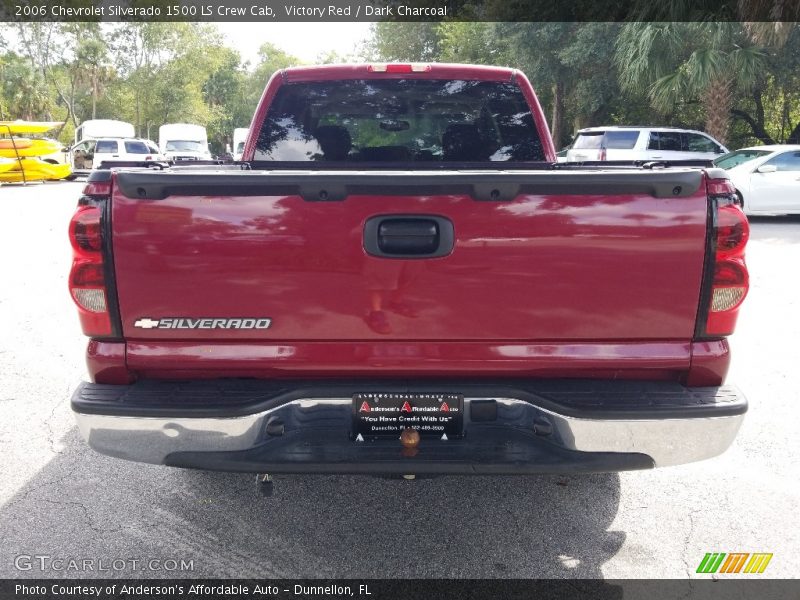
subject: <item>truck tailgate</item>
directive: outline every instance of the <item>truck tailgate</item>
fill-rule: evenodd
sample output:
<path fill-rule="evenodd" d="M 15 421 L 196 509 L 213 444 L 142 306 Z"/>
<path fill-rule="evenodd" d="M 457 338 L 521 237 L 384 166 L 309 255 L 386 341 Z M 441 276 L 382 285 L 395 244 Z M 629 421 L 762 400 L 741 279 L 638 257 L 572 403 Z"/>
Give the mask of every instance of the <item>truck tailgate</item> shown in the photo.
<path fill-rule="evenodd" d="M 124 336 L 131 341 L 165 340 L 248 342 L 385 340 L 476 341 L 690 341 L 694 332 L 706 246 L 707 200 L 702 171 L 631 172 L 436 173 L 352 174 L 345 173 L 239 174 L 117 173 L 112 192 L 112 241 L 117 290 Z M 369 219 L 393 215 L 425 222 L 429 215 L 453 226 L 452 250 L 442 256 L 390 257 L 369 255 Z M 229 319 L 270 319 L 268 327 L 236 327 Z M 168 318 L 171 327 L 157 326 Z"/>

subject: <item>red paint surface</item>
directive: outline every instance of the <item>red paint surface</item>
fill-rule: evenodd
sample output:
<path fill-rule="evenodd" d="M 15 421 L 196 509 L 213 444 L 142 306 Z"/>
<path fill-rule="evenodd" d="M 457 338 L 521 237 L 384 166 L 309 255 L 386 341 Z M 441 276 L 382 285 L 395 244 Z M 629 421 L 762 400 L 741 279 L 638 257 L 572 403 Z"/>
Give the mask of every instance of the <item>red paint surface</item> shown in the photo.
<path fill-rule="evenodd" d="M 620 344 L 544 344 L 540 345 L 430 342 L 408 343 L 385 342 L 359 343 L 312 342 L 280 345 L 223 342 L 211 344 L 181 342 L 145 343 L 106 342 L 90 341 L 87 361 L 91 381 L 109 384 L 126 384 L 136 378 L 206 379 L 224 377 L 293 378 L 352 377 L 407 377 L 412 368 L 416 378 L 460 376 L 469 377 L 567 377 L 663 380 L 680 380 L 692 386 L 721 385 L 727 371 L 730 357 L 727 341 L 688 344 L 631 342 Z"/>
<path fill-rule="evenodd" d="M 403 376 L 412 373 L 429 377 L 455 375 L 466 376 L 557 376 L 561 374 L 581 372 L 583 377 L 602 372 L 606 376 L 617 371 L 649 371 L 651 375 L 664 370 L 676 372 L 689 368 L 690 345 L 685 343 L 575 344 L 530 344 L 419 342 L 410 343 L 388 342 L 362 342 L 358 343 L 316 342 L 278 344 L 161 342 L 153 343 L 129 342 L 127 352 L 128 367 L 138 372 L 154 374 L 160 371 L 194 371 L 198 378 L 209 372 L 235 373 L 239 376 L 281 377 L 366 376 L 370 375 Z"/>
<path fill-rule="evenodd" d="M 730 363 L 730 351 L 727 339 L 693 343 L 692 356 L 691 365 L 685 381 L 688 386 L 717 386 L 723 383 L 727 374 Z"/>
<path fill-rule="evenodd" d="M 112 384 L 127 384 L 132 382 L 134 377 L 127 367 L 125 358 L 126 346 L 125 342 L 107 342 L 95 340 L 90 340 L 87 347 L 87 366 L 91 381 L 99 383 Z"/>
<path fill-rule="evenodd" d="M 323 340 L 522 340 L 535 342 L 665 340 L 689 342 L 693 335 L 703 262 L 706 211 L 703 191 L 690 198 L 667 198 L 608 196 L 521 196 L 509 203 L 477 202 L 466 196 L 395 197 L 354 196 L 340 202 L 314 203 L 296 197 L 185 196 L 156 201 L 126 199 L 117 189 L 113 198 L 114 256 L 124 336 L 133 340 L 260 340 L 269 342 Z M 430 214 L 448 217 L 455 225 L 456 245 L 451 255 L 437 259 L 403 260 L 371 257 L 363 249 L 364 222 L 372 216 L 387 214 Z M 274 320 L 268 330 L 149 330 L 134 328 L 133 321 L 147 317 L 268 317 Z M 365 319 L 376 304 L 384 311 L 389 331 L 376 332 Z"/>

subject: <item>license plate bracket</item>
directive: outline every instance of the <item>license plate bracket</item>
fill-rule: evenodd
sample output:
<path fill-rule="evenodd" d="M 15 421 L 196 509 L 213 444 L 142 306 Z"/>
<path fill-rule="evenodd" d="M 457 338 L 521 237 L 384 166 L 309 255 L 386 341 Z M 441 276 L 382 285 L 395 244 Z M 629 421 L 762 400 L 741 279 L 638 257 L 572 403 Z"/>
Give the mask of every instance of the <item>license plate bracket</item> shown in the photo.
<path fill-rule="evenodd" d="M 354 438 L 360 435 L 364 439 L 389 438 L 398 438 L 404 429 L 410 428 L 416 429 L 422 438 L 451 439 L 463 437 L 464 398 L 462 394 L 446 393 L 410 393 L 368 392 L 354 394 L 352 398 L 353 430 L 352 434 Z"/>

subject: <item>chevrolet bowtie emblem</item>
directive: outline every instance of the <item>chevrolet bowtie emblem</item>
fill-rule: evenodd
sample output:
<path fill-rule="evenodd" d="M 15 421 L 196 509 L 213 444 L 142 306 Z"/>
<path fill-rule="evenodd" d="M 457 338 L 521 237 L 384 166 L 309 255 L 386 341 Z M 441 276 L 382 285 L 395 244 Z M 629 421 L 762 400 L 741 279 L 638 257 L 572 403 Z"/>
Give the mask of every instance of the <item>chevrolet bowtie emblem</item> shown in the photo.
<path fill-rule="evenodd" d="M 143 318 L 135 321 L 134 326 L 141 328 L 149 329 L 158 327 L 160 320 L 154 320 L 147 318 Z"/>

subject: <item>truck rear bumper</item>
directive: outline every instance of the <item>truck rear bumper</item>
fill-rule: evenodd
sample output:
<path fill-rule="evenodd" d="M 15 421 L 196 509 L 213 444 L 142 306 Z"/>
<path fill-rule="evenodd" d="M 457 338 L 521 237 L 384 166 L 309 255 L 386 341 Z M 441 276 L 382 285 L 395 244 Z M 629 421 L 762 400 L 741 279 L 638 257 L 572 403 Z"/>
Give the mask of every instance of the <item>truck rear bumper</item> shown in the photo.
<path fill-rule="evenodd" d="M 80 432 L 92 448 L 103 454 L 134 461 L 213 470 L 270 473 L 483 473 L 505 474 L 620 471 L 680 464 L 706 459 L 724 452 L 731 445 L 748 407 L 745 398 L 733 387 L 686 388 L 674 383 L 576 380 L 505 380 L 501 383 L 438 381 L 416 383 L 381 381 L 292 382 L 288 381 L 141 382 L 121 386 L 83 383 L 71 399 Z M 359 392 L 444 392 L 464 394 L 464 436 L 458 439 L 423 438 L 416 452 L 404 449 L 396 438 L 360 441 L 353 438 L 353 394 Z"/>

